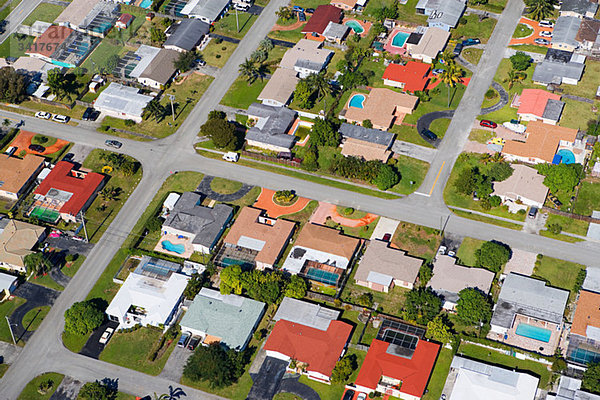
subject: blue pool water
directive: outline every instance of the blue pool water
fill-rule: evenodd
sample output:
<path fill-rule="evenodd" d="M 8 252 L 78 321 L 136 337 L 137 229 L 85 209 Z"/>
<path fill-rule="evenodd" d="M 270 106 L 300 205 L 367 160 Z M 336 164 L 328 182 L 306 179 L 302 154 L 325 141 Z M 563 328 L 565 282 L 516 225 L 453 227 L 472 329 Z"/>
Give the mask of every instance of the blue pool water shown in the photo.
<path fill-rule="evenodd" d="M 600 354 L 595 352 L 580 348 L 575 348 L 569 355 L 569 359 L 573 360 L 573 361 L 581 363 L 586 364 L 592 363 L 600 361 Z"/>
<path fill-rule="evenodd" d="M 345 25 L 346 25 L 352 29 L 355 33 L 360 34 L 364 32 L 364 28 L 361 25 L 361 24 L 354 20 L 350 20 L 345 23 Z"/>
<path fill-rule="evenodd" d="M 523 323 L 519 323 L 516 330 L 516 334 L 522 336 L 532 339 L 544 342 L 549 342 L 552 332 L 547 329 Z"/>
<path fill-rule="evenodd" d="M 562 149 L 557 152 L 557 154 L 561 156 L 561 162 L 565 164 L 570 164 L 575 163 L 575 157 L 572 151 L 571 151 L 567 149 Z"/>
<path fill-rule="evenodd" d="M 142 0 L 141 4 L 140 2 L 140 7 L 146 9 L 150 8 L 153 2 L 153 0 Z"/>
<path fill-rule="evenodd" d="M 361 109 L 364 108 L 363 104 L 365 100 L 365 96 L 361 94 L 355 94 L 350 98 L 349 105 L 350 107 L 359 108 Z"/>
<path fill-rule="evenodd" d="M 178 254 L 183 254 L 185 251 L 185 246 L 182 244 L 174 244 L 167 240 L 161 242 L 162 248 L 168 251 L 174 252 Z"/>
<path fill-rule="evenodd" d="M 405 44 L 410 34 L 405 32 L 400 31 L 395 34 L 392 40 L 392 46 L 397 47 L 403 47 Z"/>

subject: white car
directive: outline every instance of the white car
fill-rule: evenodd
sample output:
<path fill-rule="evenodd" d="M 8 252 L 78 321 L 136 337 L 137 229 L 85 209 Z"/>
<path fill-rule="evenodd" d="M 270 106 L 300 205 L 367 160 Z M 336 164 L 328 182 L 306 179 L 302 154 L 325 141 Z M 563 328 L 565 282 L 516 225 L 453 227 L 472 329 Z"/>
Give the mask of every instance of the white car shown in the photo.
<path fill-rule="evenodd" d="M 233 162 L 237 162 L 239 159 L 239 154 L 235 152 L 228 152 L 224 154 L 222 158 L 227 161 Z"/>
<path fill-rule="evenodd" d="M 109 327 L 109 328 L 106 329 L 102 335 L 99 341 L 100 344 L 106 344 L 110 338 L 114 331 L 114 329 Z"/>
<path fill-rule="evenodd" d="M 52 116 L 52 114 L 47 112 L 39 111 L 35 113 L 35 117 L 37 118 L 49 120 Z"/>
<path fill-rule="evenodd" d="M 67 116 L 58 114 L 56 116 L 55 114 L 52 118 L 53 121 L 62 123 L 66 123 L 71 119 Z"/>
<path fill-rule="evenodd" d="M 553 35 L 552 32 L 548 31 L 541 31 L 539 34 L 540 37 L 551 38 L 552 38 Z"/>
<path fill-rule="evenodd" d="M 541 27 L 549 28 L 553 28 L 555 24 L 547 20 L 542 20 L 540 21 L 539 21 L 538 25 Z"/>
<path fill-rule="evenodd" d="M 366 400 L 367 396 L 365 393 L 361 392 L 360 392 L 357 397 L 357 400 Z"/>

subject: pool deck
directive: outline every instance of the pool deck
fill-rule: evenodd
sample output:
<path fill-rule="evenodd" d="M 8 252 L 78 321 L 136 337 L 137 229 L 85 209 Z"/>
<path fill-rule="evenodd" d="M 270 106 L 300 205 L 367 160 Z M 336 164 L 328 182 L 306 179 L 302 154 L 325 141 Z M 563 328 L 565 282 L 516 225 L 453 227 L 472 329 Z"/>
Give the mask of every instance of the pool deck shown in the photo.
<path fill-rule="evenodd" d="M 401 27 L 402 28 L 396 28 L 391 32 L 386 41 L 384 45 L 384 50 L 392 54 L 405 56 L 403 55 L 407 55 L 406 43 L 403 47 L 399 47 L 392 45 L 393 40 L 396 34 L 399 32 L 411 33 L 409 30 Z"/>
<path fill-rule="evenodd" d="M 512 346 L 549 356 L 553 355 L 561 342 L 561 338 L 563 330 L 558 331 L 556 325 L 552 323 L 517 314 L 511 328 L 507 334 L 507 339 L 504 339 L 504 335 L 499 335 L 492 332 L 488 333 L 488 338 L 494 340 L 502 342 Z M 541 328 L 547 329 L 551 331 L 551 336 L 549 341 L 547 342 L 540 341 L 516 334 L 516 329 L 520 323 L 523 323 Z"/>
<path fill-rule="evenodd" d="M 364 22 L 359 20 L 355 18 L 351 18 L 347 17 L 343 19 L 342 24 L 346 24 L 347 21 L 354 21 L 361 25 L 362 29 L 363 27 L 363 32 L 359 34 L 362 37 L 366 37 L 372 25 L 372 23 L 368 21 Z M 354 32 L 353 29 L 351 34 Z"/>
<path fill-rule="evenodd" d="M 194 248 L 192 244 L 190 239 L 186 238 L 184 239 L 178 238 L 176 235 L 169 234 L 165 235 L 162 235 L 154 249 L 154 251 L 182 258 L 189 259 L 194 252 Z M 176 252 L 166 250 L 162 246 L 162 241 L 168 241 L 175 245 L 179 244 L 183 244 L 185 247 L 185 252 L 180 254 Z"/>

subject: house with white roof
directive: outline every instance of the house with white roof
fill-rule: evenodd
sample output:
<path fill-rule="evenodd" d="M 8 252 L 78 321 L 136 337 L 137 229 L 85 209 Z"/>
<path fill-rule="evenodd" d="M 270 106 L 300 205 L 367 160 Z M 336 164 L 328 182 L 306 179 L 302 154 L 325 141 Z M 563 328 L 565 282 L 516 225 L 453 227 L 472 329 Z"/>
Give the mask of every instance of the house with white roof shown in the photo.
<path fill-rule="evenodd" d="M 94 108 L 105 115 L 121 119 L 130 119 L 138 123 L 142 122 L 144 110 L 147 104 L 155 98 L 148 95 L 140 94 L 139 89 L 112 82 L 98 97 L 94 103 Z"/>
<path fill-rule="evenodd" d="M 198 19 L 209 24 L 211 24 L 221 17 L 227 10 L 230 4 L 231 0 L 192 0 L 183 7 L 180 13 L 189 17 Z"/>
<path fill-rule="evenodd" d="M 13 275 L 8 274 L 0 271 L 0 302 L 5 300 L 10 296 L 14 289 L 16 289 L 18 281 L 18 277 Z"/>
<path fill-rule="evenodd" d="M 600 400 L 600 395 L 593 394 L 588 392 L 581 390 L 582 381 L 579 379 L 565 376 L 561 376 L 560 379 L 558 389 L 556 390 L 556 394 L 547 394 L 545 400 Z"/>

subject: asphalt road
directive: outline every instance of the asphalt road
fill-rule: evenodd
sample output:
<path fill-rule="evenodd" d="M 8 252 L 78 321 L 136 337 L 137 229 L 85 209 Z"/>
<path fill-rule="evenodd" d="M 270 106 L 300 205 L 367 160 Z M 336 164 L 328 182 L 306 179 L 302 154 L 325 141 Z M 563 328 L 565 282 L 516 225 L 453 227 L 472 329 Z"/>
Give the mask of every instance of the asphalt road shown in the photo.
<path fill-rule="evenodd" d="M 26 17 L 43 1 L 41 0 L 22 0 L 11 12 L 5 20 L 7 22 L 4 33 L 0 37 L 0 43 L 4 42 L 12 33 L 16 31 L 19 26 Z"/>

